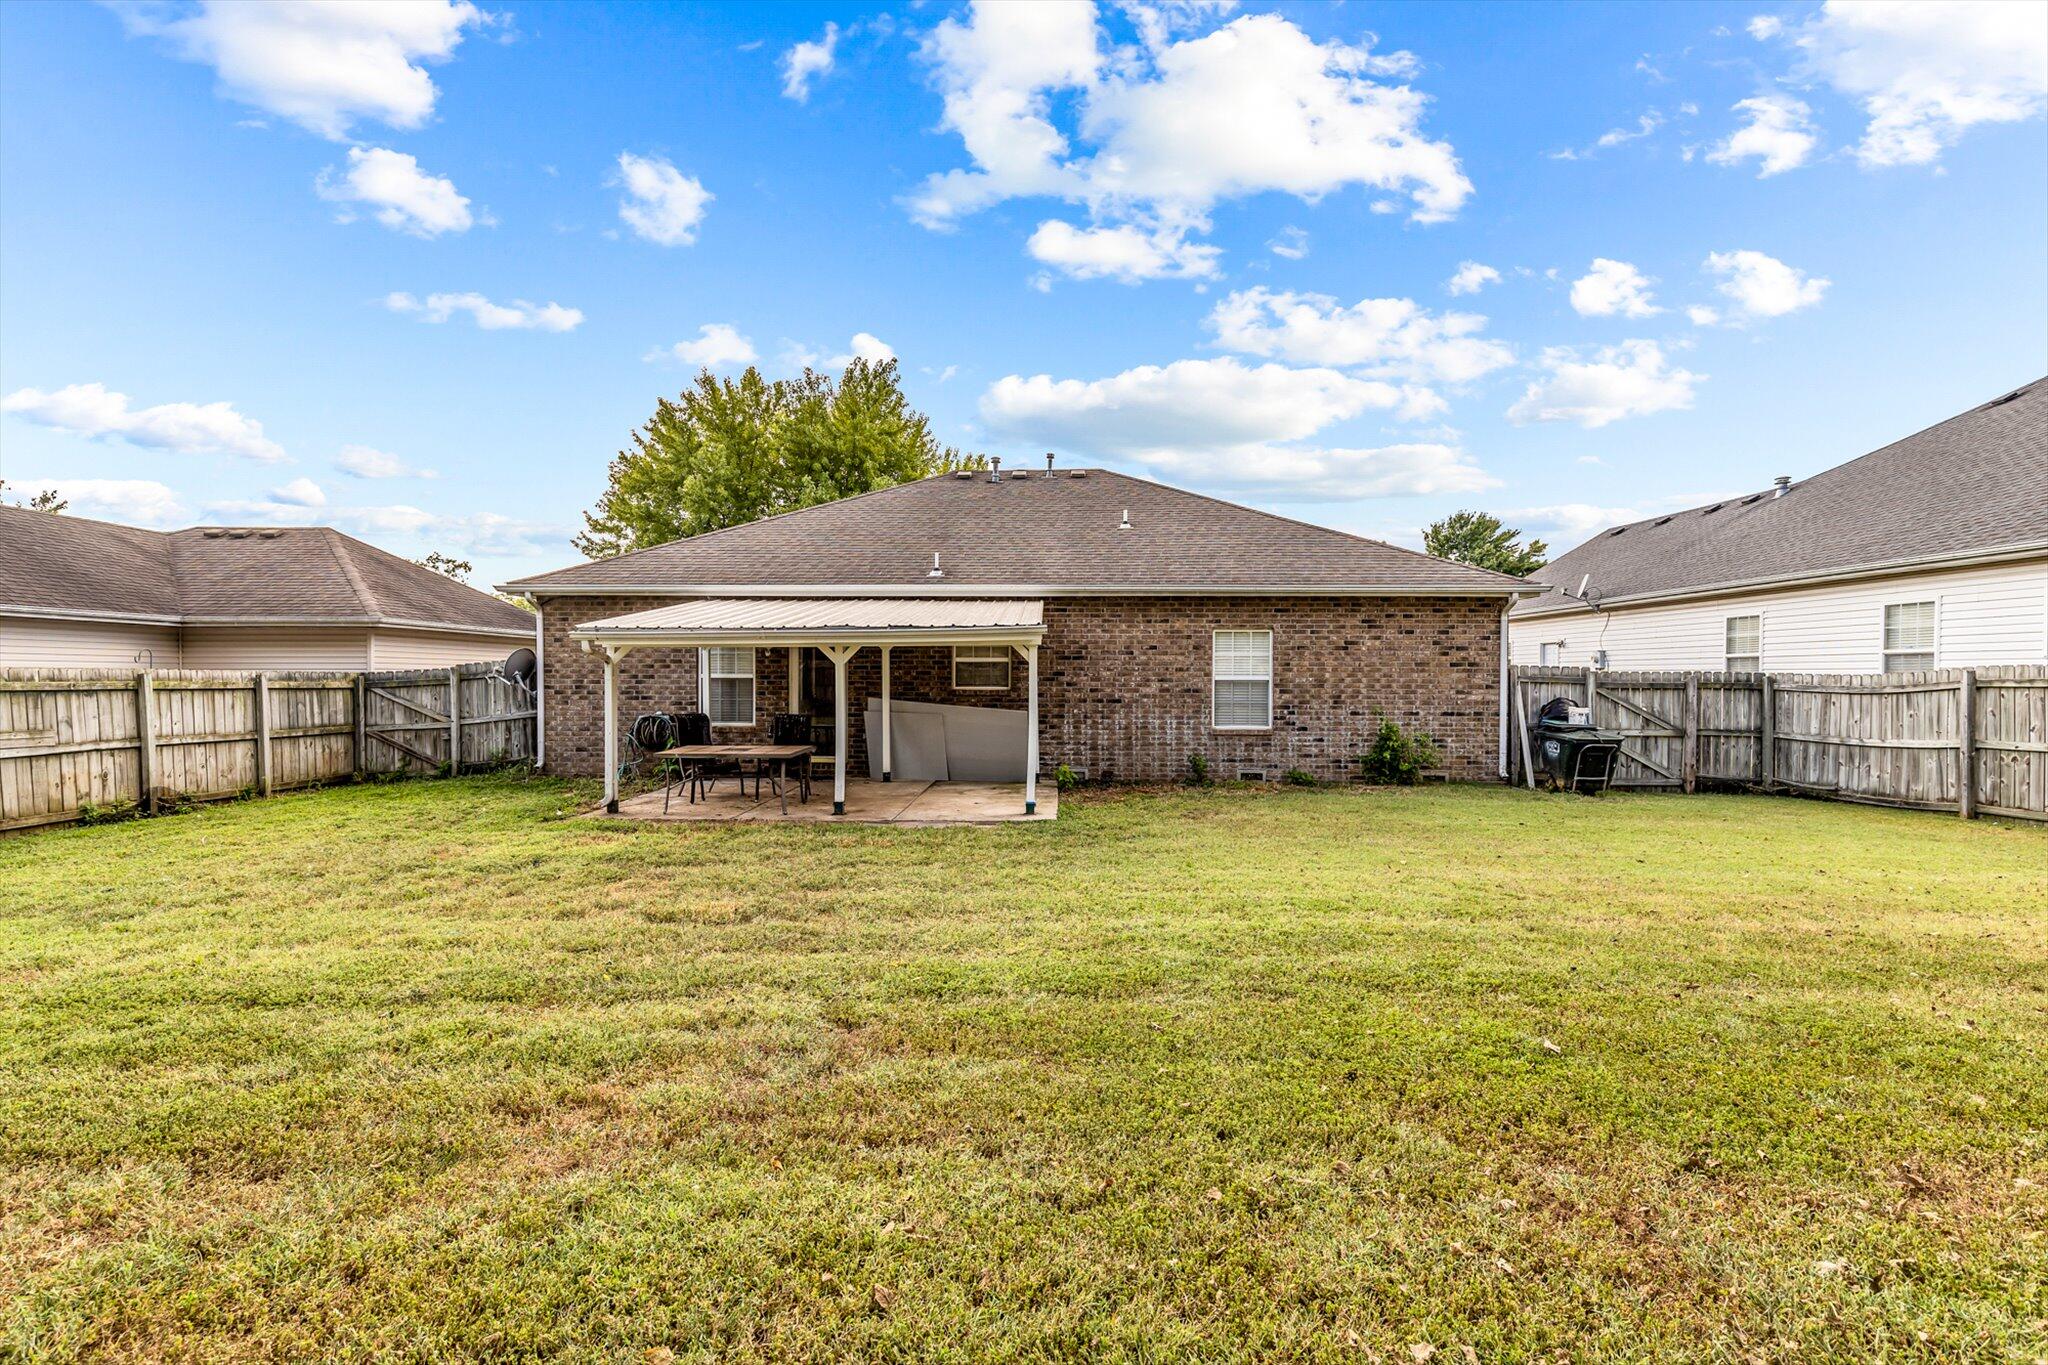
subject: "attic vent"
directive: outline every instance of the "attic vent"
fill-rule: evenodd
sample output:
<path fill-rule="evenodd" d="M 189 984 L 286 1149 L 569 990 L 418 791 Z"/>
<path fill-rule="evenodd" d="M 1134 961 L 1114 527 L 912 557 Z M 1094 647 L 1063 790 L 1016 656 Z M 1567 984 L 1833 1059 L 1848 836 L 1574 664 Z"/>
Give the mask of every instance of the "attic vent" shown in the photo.
<path fill-rule="evenodd" d="M 1654 525 L 1661 526 L 1667 524 L 1673 519 L 1670 515 L 1666 515 L 1657 519 Z"/>
<path fill-rule="evenodd" d="M 967 481 L 973 479 L 973 473 L 968 470 L 961 470 L 955 472 L 953 476 L 956 480 Z"/>
<path fill-rule="evenodd" d="M 226 533 L 220 529 L 208 529 L 202 533 L 205 539 L 215 539 L 222 538 Z"/>
<path fill-rule="evenodd" d="M 1612 537 L 1618 536 L 1626 531 L 1629 527 L 1624 526 L 1614 528 L 1607 533 Z"/>
<path fill-rule="evenodd" d="M 1753 504 L 1762 499 L 1765 495 L 1760 493 L 1743 499 L 1741 503 L 1745 506 Z"/>
<path fill-rule="evenodd" d="M 260 539 L 271 540 L 281 538 L 284 534 L 282 530 L 266 530 L 258 533 Z"/>
<path fill-rule="evenodd" d="M 1013 480 L 1024 480 L 1030 477 L 1028 471 L 1019 470 L 1011 471 L 1010 478 Z"/>
<path fill-rule="evenodd" d="M 1087 471 L 1084 469 L 1074 469 L 1069 472 L 1068 477 L 1072 479 L 1081 479 L 1087 477 Z"/>
<path fill-rule="evenodd" d="M 1717 503 L 1702 510 L 1701 515 L 1710 515 L 1721 510 L 1725 503 Z"/>
<path fill-rule="evenodd" d="M 2022 396 L 2029 391 L 2026 387 L 2009 393 L 1987 403 L 1978 411 L 1983 411 L 2010 403 Z"/>

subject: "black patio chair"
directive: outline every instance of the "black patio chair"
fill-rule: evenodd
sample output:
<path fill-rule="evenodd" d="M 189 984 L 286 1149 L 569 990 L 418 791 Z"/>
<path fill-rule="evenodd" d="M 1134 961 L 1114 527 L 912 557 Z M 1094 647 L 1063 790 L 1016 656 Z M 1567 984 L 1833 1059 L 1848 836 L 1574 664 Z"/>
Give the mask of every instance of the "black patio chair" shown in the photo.
<path fill-rule="evenodd" d="M 807 715 L 795 713 L 783 713 L 773 716 L 771 724 L 771 742 L 777 745 L 815 745 L 812 719 Z M 800 800 L 808 803 L 811 791 L 813 755 L 808 755 L 787 765 L 785 770 L 798 780 Z"/>
<path fill-rule="evenodd" d="M 719 779 L 726 777 L 744 778 L 742 767 L 736 760 L 692 759 L 681 763 L 676 785 L 689 785 L 689 800 L 693 803 L 702 795 L 707 797 Z M 709 716 L 702 712 L 691 712 L 675 716 L 673 746 L 706 745 L 713 743 Z"/>

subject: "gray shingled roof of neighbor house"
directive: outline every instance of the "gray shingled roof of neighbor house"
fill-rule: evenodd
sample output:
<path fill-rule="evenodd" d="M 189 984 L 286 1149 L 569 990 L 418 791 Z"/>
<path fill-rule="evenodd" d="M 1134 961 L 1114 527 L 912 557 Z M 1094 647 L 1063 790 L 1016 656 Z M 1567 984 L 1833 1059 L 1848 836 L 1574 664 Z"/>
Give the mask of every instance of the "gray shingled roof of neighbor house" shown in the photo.
<path fill-rule="evenodd" d="M 75 517 L 0 506 L 0 611 L 189 623 L 246 622 L 422 625 L 445 629 L 531 633 L 533 618 L 517 607 L 332 529 L 321 527 L 242 528 L 200 527 L 165 533 Z"/>
<path fill-rule="evenodd" d="M 1035 470 L 929 478 L 505 584 L 506 590 L 554 593 L 693 593 L 729 589 L 859 588 L 875 595 L 1136 591 L 1179 592 L 1268 588 L 1415 594 L 1505 595 L 1529 588 L 1522 580 L 1101 469 Z M 931 576 L 935 554 L 942 576 Z"/>
<path fill-rule="evenodd" d="M 1640 597 L 1662 597 L 2037 547 L 2048 547 L 2048 378 L 2041 379 L 1890 445 L 1791 485 L 1782 497 L 1769 490 L 1607 529 L 1531 575 L 1550 590 L 1515 607 L 1517 617 L 1585 609 L 1573 596 L 1583 579 L 1603 608 Z"/>

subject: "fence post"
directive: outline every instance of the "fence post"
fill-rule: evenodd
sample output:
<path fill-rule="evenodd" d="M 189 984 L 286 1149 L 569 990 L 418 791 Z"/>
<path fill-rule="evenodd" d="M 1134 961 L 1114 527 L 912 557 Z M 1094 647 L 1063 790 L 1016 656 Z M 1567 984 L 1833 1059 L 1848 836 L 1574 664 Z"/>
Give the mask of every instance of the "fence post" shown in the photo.
<path fill-rule="evenodd" d="M 255 680 L 256 761 L 259 792 L 266 798 L 273 794 L 273 782 L 268 674 L 259 672 Z"/>
<path fill-rule="evenodd" d="M 1589 666 L 1585 673 L 1586 703 L 1592 723 L 1598 726 L 1597 705 L 1597 668 Z"/>
<path fill-rule="evenodd" d="M 358 781 L 365 774 L 366 709 L 367 695 L 366 675 L 360 672 L 355 675 L 353 694 L 354 716 L 354 734 L 353 767 Z"/>
<path fill-rule="evenodd" d="M 139 805 L 146 813 L 153 814 L 157 811 L 156 789 L 158 785 L 152 671 L 144 670 L 137 675 L 136 697 L 139 756 Z"/>
<path fill-rule="evenodd" d="M 1700 690 L 1698 677 L 1694 675 L 1686 678 L 1682 764 L 1683 789 L 1688 795 L 1696 792 L 1698 775 Z"/>
<path fill-rule="evenodd" d="M 1760 783 L 1767 790 L 1775 786 L 1776 769 L 1775 754 L 1775 697 L 1771 675 L 1763 674 L 1761 682 L 1760 736 L 1760 756 L 1759 763 Z"/>
<path fill-rule="evenodd" d="M 1514 708 L 1514 720 L 1518 737 L 1524 780 L 1528 789 L 1534 790 L 1536 785 L 1526 711 L 1520 675 L 1516 674 L 1513 690 Z"/>
<path fill-rule="evenodd" d="M 1962 672 L 1959 684 L 1958 783 L 1958 814 L 1965 820 L 1974 818 L 1976 813 L 1975 733 L 1976 670 L 1966 668 Z"/>
<path fill-rule="evenodd" d="M 449 773 L 451 777 L 459 775 L 461 758 L 461 731 L 459 695 L 460 681 L 459 666 L 448 669 L 449 702 L 448 700 L 450 754 L 449 759 Z"/>

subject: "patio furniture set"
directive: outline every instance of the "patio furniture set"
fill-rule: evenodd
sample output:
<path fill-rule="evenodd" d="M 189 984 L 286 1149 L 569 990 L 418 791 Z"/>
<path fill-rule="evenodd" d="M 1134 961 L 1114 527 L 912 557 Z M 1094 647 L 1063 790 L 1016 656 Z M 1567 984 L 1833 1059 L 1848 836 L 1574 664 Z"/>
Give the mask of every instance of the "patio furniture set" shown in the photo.
<path fill-rule="evenodd" d="M 794 783 L 801 804 L 810 800 L 816 746 L 811 717 L 799 714 L 778 714 L 772 718 L 769 743 L 713 743 L 709 716 L 701 711 L 673 716 L 654 711 L 637 716 L 627 735 L 632 753 L 620 769 L 621 781 L 648 763 L 662 779 L 664 814 L 674 794 L 683 792 L 691 804 L 707 799 L 719 780 L 733 779 L 744 796 L 748 779 L 753 778 L 755 798 L 759 800 L 764 779 L 787 814 L 789 786 Z"/>

